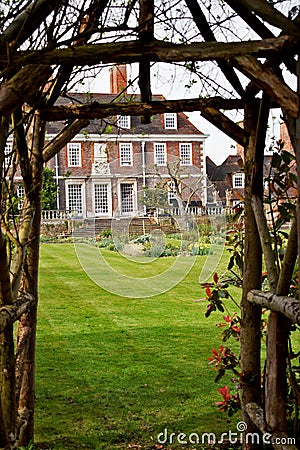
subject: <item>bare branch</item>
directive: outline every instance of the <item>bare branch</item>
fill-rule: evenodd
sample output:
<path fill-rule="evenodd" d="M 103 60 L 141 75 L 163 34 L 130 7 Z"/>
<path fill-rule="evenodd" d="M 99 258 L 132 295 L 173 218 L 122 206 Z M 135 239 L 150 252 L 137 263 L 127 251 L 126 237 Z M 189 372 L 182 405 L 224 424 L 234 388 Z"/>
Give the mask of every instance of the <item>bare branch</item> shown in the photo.
<path fill-rule="evenodd" d="M 278 10 L 265 0 L 255 0 L 255 3 L 251 0 L 240 0 L 240 3 L 252 13 L 253 12 L 260 17 L 270 24 L 276 27 L 281 29 L 285 32 L 289 34 L 295 34 L 296 36 L 300 36 L 300 31 L 298 27 L 294 23 Z"/>
<path fill-rule="evenodd" d="M 253 81 L 253 83 L 262 89 L 270 96 L 270 98 L 279 103 L 283 109 L 284 109 L 293 117 L 297 117 L 299 113 L 299 99 L 297 94 L 285 84 L 285 83 L 274 71 L 262 64 L 253 57 L 251 56 L 243 55 L 232 59 L 232 64 Z"/>
<path fill-rule="evenodd" d="M 298 246 L 297 239 L 297 221 L 295 218 L 292 222 L 287 245 L 285 252 L 281 270 L 279 276 L 278 283 L 276 291 L 277 295 L 284 295 L 288 294 L 290 288 L 291 280 L 293 274 L 296 261 L 297 257 Z"/>
<path fill-rule="evenodd" d="M 206 41 L 217 41 L 211 28 L 207 21 L 205 16 L 202 10 L 199 5 L 197 0 L 186 0 L 186 3 L 192 15 L 194 21 L 200 31 L 202 35 Z M 229 65 L 227 61 L 219 61 L 218 64 L 227 79 L 242 98 L 244 96 L 245 92 L 243 87 L 238 77 L 233 68 Z"/>
<path fill-rule="evenodd" d="M 226 133 L 242 145 L 245 145 L 247 138 L 246 132 L 217 109 L 242 109 L 244 106 L 244 102 L 240 100 L 235 100 L 223 99 L 220 97 L 213 98 L 172 100 L 164 101 L 152 101 L 148 103 L 134 102 L 102 103 L 95 102 L 84 105 L 63 105 L 50 108 L 45 108 L 40 110 L 40 114 L 48 120 L 55 121 L 71 118 L 81 118 L 100 119 L 120 114 L 124 114 L 134 116 L 146 114 L 153 115 L 167 112 L 194 111 L 201 111 L 203 116 L 209 120 Z"/>
<path fill-rule="evenodd" d="M 271 239 L 269 233 L 267 224 L 261 200 L 257 197 L 253 195 L 251 202 L 257 226 L 259 233 L 260 240 L 263 251 L 267 272 L 268 279 L 270 286 L 271 292 L 276 292 L 277 285 L 278 279 L 278 272 L 275 261 L 274 254 L 271 244 Z"/>
<path fill-rule="evenodd" d="M 250 302 L 261 306 L 269 309 L 274 312 L 280 313 L 289 319 L 294 323 L 300 325 L 300 304 L 298 300 L 294 298 L 285 296 L 279 296 L 273 293 L 256 290 L 251 290 L 248 294 L 247 298 Z"/>
<path fill-rule="evenodd" d="M 32 66 L 30 65 L 24 67 L 9 80 L 2 85 L 0 89 L 0 113 L 7 116 L 26 101 L 29 101 L 33 93 L 36 93 L 41 85 L 48 80 L 51 73 L 50 67 L 43 65 Z"/>
<path fill-rule="evenodd" d="M 8 50 L 7 45 L 17 47 L 23 43 L 38 27 L 49 14 L 59 6 L 59 4 L 63 4 L 65 2 L 59 2 L 56 0 L 38 0 L 33 2 L 21 13 L 20 13 L 1 35 L 0 40 L 0 48 L 1 52 Z"/>
<path fill-rule="evenodd" d="M 132 41 L 95 44 L 69 48 L 51 50 L 23 51 L 19 51 L 15 53 L 12 61 L 8 61 L 6 55 L 0 55 L 0 64 L 6 64 L 11 63 L 16 65 L 39 64 L 43 61 L 43 64 L 68 65 L 75 65 L 79 66 L 88 65 L 93 65 L 103 63 L 124 63 L 139 62 L 142 57 L 148 57 L 151 62 L 170 62 L 203 61 L 226 59 L 237 56 L 251 54 L 260 57 L 266 57 L 282 51 L 294 53 L 298 51 L 299 43 L 299 38 L 284 35 L 276 38 L 239 42 L 196 42 L 189 44 L 174 44 L 163 41 L 155 40 L 148 43 L 142 43 L 138 41 Z"/>
<path fill-rule="evenodd" d="M 239 145 L 245 146 L 248 138 L 246 132 L 238 125 L 232 121 L 226 116 L 217 109 L 213 107 L 208 107 L 204 108 L 201 108 L 201 115 L 222 131 L 237 142 Z"/>

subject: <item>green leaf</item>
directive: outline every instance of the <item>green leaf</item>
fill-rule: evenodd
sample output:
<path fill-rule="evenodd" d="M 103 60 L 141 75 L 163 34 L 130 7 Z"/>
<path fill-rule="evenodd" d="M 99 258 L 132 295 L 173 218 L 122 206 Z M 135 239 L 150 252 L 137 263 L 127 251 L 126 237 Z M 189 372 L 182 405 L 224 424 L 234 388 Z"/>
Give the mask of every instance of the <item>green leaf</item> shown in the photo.
<path fill-rule="evenodd" d="M 279 169 L 282 161 L 282 159 L 279 153 L 273 153 L 272 161 L 271 162 L 271 166 L 272 168 L 276 168 Z"/>
<path fill-rule="evenodd" d="M 234 255 L 232 256 L 231 257 L 228 264 L 228 270 L 231 270 L 234 266 Z"/>
<path fill-rule="evenodd" d="M 292 161 L 295 160 L 295 156 L 291 153 L 285 150 L 281 152 L 281 155 L 284 162 L 288 164 Z"/>
<path fill-rule="evenodd" d="M 214 381 L 217 382 L 225 375 L 225 369 L 220 369 L 219 372 Z"/>

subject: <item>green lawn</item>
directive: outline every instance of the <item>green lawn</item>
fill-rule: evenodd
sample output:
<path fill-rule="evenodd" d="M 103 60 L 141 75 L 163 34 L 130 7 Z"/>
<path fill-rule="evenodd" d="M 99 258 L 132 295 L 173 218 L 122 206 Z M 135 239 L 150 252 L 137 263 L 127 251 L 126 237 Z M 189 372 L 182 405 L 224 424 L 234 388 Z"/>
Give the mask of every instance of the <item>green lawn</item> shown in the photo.
<path fill-rule="evenodd" d="M 221 399 L 214 381 L 215 373 L 208 367 L 207 360 L 212 348 L 220 346 L 219 331 L 214 324 L 222 317 L 217 315 L 205 320 L 206 301 L 197 301 L 205 295 L 199 284 L 198 279 L 206 257 L 199 256 L 186 278 L 166 293 L 147 298 L 128 298 L 109 293 L 91 280 L 79 264 L 72 244 L 43 244 L 41 248 L 39 317 L 38 325 L 36 407 L 36 443 L 38 448 L 53 449 L 124 449 L 139 445 L 143 449 L 157 448 L 157 435 L 167 429 L 169 433 L 197 433 L 210 432 L 219 434 L 235 428 L 235 419 L 232 424 L 226 416 L 216 411 L 215 402 Z M 131 272 L 137 276 L 145 266 L 133 261 L 128 262 L 116 253 L 104 251 L 105 258 L 116 266 L 123 266 L 126 273 Z M 170 266 L 170 258 L 161 258 L 153 263 L 151 271 L 163 271 Z M 174 443 L 167 448 L 203 448 L 202 444 L 178 446 Z M 219 269 L 220 273 L 225 270 L 226 262 L 224 256 Z"/>

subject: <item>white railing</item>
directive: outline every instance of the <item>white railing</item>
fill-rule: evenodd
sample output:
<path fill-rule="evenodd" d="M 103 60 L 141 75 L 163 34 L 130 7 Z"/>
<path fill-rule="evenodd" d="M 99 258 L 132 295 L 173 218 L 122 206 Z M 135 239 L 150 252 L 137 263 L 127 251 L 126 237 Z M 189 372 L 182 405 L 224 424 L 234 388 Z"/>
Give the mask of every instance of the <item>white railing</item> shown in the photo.
<path fill-rule="evenodd" d="M 203 215 L 204 211 L 205 210 L 201 207 L 196 206 L 194 207 L 188 207 L 186 214 L 189 216 L 198 216 Z M 181 210 L 179 207 L 168 208 L 170 209 L 166 210 L 166 212 L 172 216 L 180 216 L 182 215 Z"/>
<path fill-rule="evenodd" d="M 221 215 L 225 214 L 225 208 L 222 206 L 213 206 L 205 207 L 193 206 L 188 208 L 186 214 L 189 216 L 197 216 L 195 217 L 206 215 Z M 180 208 L 176 207 L 174 207 L 167 210 L 166 209 L 166 213 L 167 213 L 174 216 L 180 216 L 181 214 Z"/>
<path fill-rule="evenodd" d="M 68 219 L 78 218 L 82 218 L 82 214 L 79 214 L 74 211 L 50 210 L 42 210 L 42 221 L 62 221 Z M 187 213 L 188 216 L 197 216 L 195 217 L 206 215 L 221 215 L 225 214 L 225 208 L 222 206 L 214 206 L 204 207 L 194 206 L 188 208 Z M 163 209 L 156 212 L 155 216 L 162 216 L 166 214 L 170 216 L 181 216 L 181 212 L 179 207 L 172 207 L 174 208 Z M 227 215 L 230 211 L 226 210 Z"/>
<path fill-rule="evenodd" d="M 226 209 L 222 206 L 209 206 L 211 207 L 206 207 L 205 210 L 204 214 L 209 215 L 224 215 L 226 213 Z"/>
<path fill-rule="evenodd" d="M 56 221 L 68 219 L 70 216 L 70 215 L 67 211 L 53 210 L 42 210 L 42 221 Z"/>

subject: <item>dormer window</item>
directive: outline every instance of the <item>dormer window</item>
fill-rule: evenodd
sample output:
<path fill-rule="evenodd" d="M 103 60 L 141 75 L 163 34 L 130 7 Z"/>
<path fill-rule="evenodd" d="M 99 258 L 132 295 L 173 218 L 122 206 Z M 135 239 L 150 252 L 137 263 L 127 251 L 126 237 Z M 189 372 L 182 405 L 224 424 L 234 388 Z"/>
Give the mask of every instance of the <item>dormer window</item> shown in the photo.
<path fill-rule="evenodd" d="M 177 114 L 175 113 L 165 113 L 164 116 L 164 125 L 165 129 L 177 129 Z"/>
<path fill-rule="evenodd" d="M 233 188 L 244 188 L 245 184 L 245 174 L 243 173 L 237 173 L 233 175 Z"/>
<path fill-rule="evenodd" d="M 121 115 L 117 116 L 117 125 L 119 128 L 126 129 L 130 129 L 130 116 L 124 116 Z"/>

